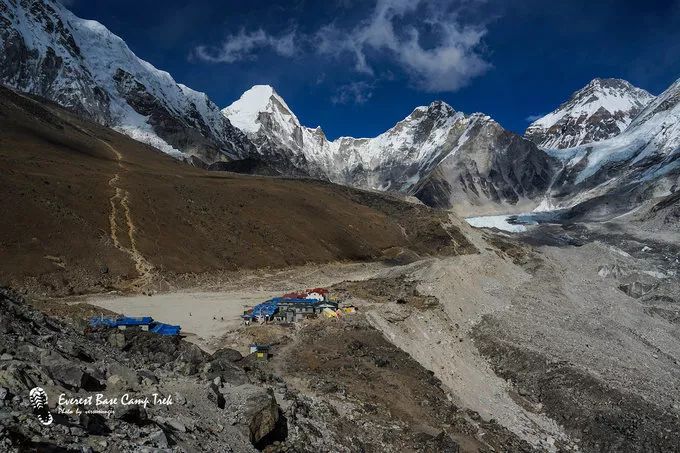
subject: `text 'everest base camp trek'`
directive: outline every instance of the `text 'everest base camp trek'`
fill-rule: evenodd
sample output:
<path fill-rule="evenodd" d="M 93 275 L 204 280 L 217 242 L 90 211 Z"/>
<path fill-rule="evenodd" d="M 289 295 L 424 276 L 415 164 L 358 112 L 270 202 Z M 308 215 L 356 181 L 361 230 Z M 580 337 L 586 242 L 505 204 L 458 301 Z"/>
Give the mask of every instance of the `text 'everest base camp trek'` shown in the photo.
<path fill-rule="evenodd" d="M 378 136 L 328 138 L 321 127 L 306 127 L 271 85 L 254 85 L 225 109 L 134 54 L 123 40 L 98 22 L 79 18 L 62 3 L 52 0 L 0 0 L 0 193 L 4 213 L 0 241 L 0 451 L 447 452 L 680 452 L 680 79 L 656 96 L 619 78 L 595 78 L 551 112 L 533 121 L 522 135 L 507 130 L 487 114 L 459 112 L 442 100 L 421 106 Z M 269 38 L 241 32 L 259 46 Z"/>

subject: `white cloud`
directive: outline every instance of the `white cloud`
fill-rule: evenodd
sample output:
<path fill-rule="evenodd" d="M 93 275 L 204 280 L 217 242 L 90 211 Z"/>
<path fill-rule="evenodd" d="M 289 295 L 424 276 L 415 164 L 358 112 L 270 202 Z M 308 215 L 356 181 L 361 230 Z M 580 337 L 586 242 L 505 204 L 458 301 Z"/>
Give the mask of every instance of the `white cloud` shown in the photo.
<path fill-rule="evenodd" d="M 331 101 L 335 104 L 347 104 L 349 103 L 362 104 L 369 100 L 372 96 L 373 84 L 365 81 L 358 81 L 341 86 L 331 98 Z"/>
<path fill-rule="evenodd" d="M 285 56 L 293 56 L 296 50 L 295 35 L 294 30 L 288 33 L 277 37 L 272 36 L 261 29 L 251 32 L 247 32 L 242 28 L 238 34 L 228 36 L 220 47 L 214 47 L 200 46 L 195 49 L 195 56 L 203 60 L 210 62 L 215 62 L 232 63 L 241 60 L 255 58 L 255 52 L 264 48 L 269 48 L 280 55 Z"/>
<path fill-rule="evenodd" d="M 232 63 L 236 61 L 256 58 L 258 51 L 266 48 L 284 56 L 292 56 L 297 53 L 306 53 L 316 57 L 349 58 L 351 63 L 349 68 L 373 80 L 381 79 L 396 66 L 403 71 L 418 89 L 430 92 L 456 91 L 474 78 L 486 72 L 491 66 L 482 55 L 483 44 L 482 40 L 486 33 L 485 25 L 463 24 L 463 13 L 477 10 L 483 0 L 376 0 L 375 5 L 370 9 L 365 17 L 348 25 L 338 25 L 340 21 L 321 26 L 316 32 L 306 33 L 291 32 L 280 36 L 274 36 L 261 29 L 247 32 L 242 29 L 238 34 L 229 36 L 220 46 L 212 47 L 201 46 L 195 49 L 194 56 L 206 61 Z M 335 98 L 337 102 L 348 102 L 351 98 L 364 103 L 374 83 L 355 82 L 341 86 Z M 360 92 L 365 94 L 353 95 Z"/>
<path fill-rule="evenodd" d="M 531 123 L 545 116 L 545 114 L 538 114 L 534 115 L 530 115 L 525 118 L 526 121 L 530 123 Z"/>
<path fill-rule="evenodd" d="M 338 28 L 332 24 L 322 27 L 316 34 L 316 50 L 323 54 L 339 56 L 348 53 L 354 58 L 354 69 L 361 73 L 372 74 L 376 71 L 370 60 L 377 53 L 383 52 L 407 72 L 420 89 L 433 92 L 454 91 L 468 83 L 471 79 L 484 73 L 491 67 L 479 54 L 482 39 L 486 32 L 483 26 L 468 26 L 460 24 L 457 11 L 442 7 L 442 2 L 422 0 L 378 0 L 374 9 L 368 18 L 349 30 Z M 423 27 L 427 28 L 428 34 L 427 40 L 421 36 Z M 422 43 L 428 41 L 429 46 Z"/>

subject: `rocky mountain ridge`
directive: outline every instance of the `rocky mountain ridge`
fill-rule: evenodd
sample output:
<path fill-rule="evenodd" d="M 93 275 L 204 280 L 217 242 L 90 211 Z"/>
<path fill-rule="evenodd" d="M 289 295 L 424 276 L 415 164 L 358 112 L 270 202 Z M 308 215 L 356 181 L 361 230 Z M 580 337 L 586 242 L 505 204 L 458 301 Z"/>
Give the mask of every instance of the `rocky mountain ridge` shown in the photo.
<path fill-rule="evenodd" d="M 303 126 L 282 98 L 269 86 L 255 86 L 222 112 L 232 123 L 243 130 L 257 146 L 260 159 L 279 166 L 281 174 L 300 173 L 346 185 L 382 191 L 392 191 L 415 196 L 431 206 L 450 208 L 455 204 L 472 206 L 492 203 L 499 209 L 506 209 L 522 200 L 527 202 L 547 189 L 556 161 L 528 141 L 504 129 L 489 116 L 479 113 L 467 115 L 440 101 L 419 107 L 389 130 L 373 138 L 341 137 L 330 142 L 319 127 L 313 129 Z M 527 168 L 518 168 L 517 163 L 528 163 Z"/>
<path fill-rule="evenodd" d="M 546 197 L 545 209 L 563 209 L 581 205 L 576 212 L 596 211 L 601 218 L 605 218 L 615 212 L 630 210 L 650 199 L 668 196 L 677 192 L 680 185 L 680 78 L 642 110 L 623 133 L 607 140 L 553 152 L 552 154 L 562 160 L 563 166 Z"/>
<path fill-rule="evenodd" d="M 243 157 L 254 149 L 247 137 L 227 121 L 214 103 L 205 95 L 176 82 L 168 73 L 157 69 L 149 63 L 137 57 L 120 38 L 96 21 L 80 19 L 67 10 L 61 3 L 51 0 L 0 0 L 0 83 L 17 90 L 47 98 L 83 116 L 115 129 L 181 159 L 189 159 L 193 156 L 206 163 Z"/>
<path fill-rule="evenodd" d="M 674 115 L 660 121 L 659 112 L 674 102 L 672 94 L 655 97 L 621 79 L 594 79 L 553 112 L 534 122 L 522 137 L 506 130 L 488 116 L 480 113 L 463 114 L 440 100 L 417 108 L 384 133 L 372 138 L 341 137 L 330 141 L 321 128 L 304 127 L 283 98 L 269 86 L 258 85 L 245 92 L 241 98 L 221 111 L 208 97 L 174 81 L 169 74 L 138 58 L 120 38 L 97 22 L 78 18 L 55 0 L 0 0 L 0 83 L 19 91 L 38 95 L 183 160 L 213 169 L 287 177 L 309 177 L 364 189 L 394 192 L 415 197 L 432 206 L 455 209 L 461 214 L 526 212 L 536 208 L 571 207 L 618 187 L 661 179 L 655 190 L 635 197 L 636 202 L 677 190 L 666 176 L 674 172 Z M 634 164 L 632 168 L 612 170 L 613 162 Z M 655 166 L 657 172 L 641 167 L 648 164 Z M 653 131 L 659 121 L 665 131 Z M 540 148 L 555 148 L 560 152 L 544 151 Z"/>
<path fill-rule="evenodd" d="M 539 147 L 561 149 L 604 140 L 612 137 L 624 131 L 639 112 L 654 99 L 653 95 L 642 89 L 635 87 L 625 80 L 596 78 L 583 88 L 573 93 L 569 100 L 550 113 L 534 121 L 527 129 L 524 136 L 536 143 Z"/>

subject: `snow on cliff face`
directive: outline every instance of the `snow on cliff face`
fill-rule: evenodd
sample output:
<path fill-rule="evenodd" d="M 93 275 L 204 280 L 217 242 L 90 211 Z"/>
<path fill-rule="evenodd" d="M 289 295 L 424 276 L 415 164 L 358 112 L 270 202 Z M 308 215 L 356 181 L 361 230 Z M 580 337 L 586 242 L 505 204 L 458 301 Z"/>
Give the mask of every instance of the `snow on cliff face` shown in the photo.
<path fill-rule="evenodd" d="M 655 98 L 646 91 L 632 86 L 629 82 L 618 79 L 597 79 L 593 80 L 585 87 L 573 94 L 571 98 L 557 109 L 532 123 L 525 132 L 525 137 L 533 141 L 542 148 L 567 148 L 608 139 L 622 132 L 642 109 Z"/>
<path fill-rule="evenodd" d="M 168 73 L 157 69 L 147 62 L 138 58 L 121 39 L 98 22 L 78 18 L 59 3 L 51 0 L 0 0 L 0 82 L 18 90 L 45 97 L 73 110 L 77 113 L 114 128 L 177 157 L 195 155 L 208 162 L 246 154 L 252 146 L 241 132 L 233 128 L 207 96 L 176 83 Z"/>
<path fill-rule="evenodd" d="M 273 153 L 286 154 L 301 165 L 300 172 L 339 183 L 370 189 L 408 191 L 430 167 L 434 165 L 443 152 L 452 150 L 447 146 L 451 130 L 457 125 L 461 127 L 466 116 L 442 102 L 436 102 L 427 107 L 419 107 L 388 131 L 374 138 L 341 137 L 330 142 L 321 129 L 302 126 L 298 119 L 285 102 L 271 87 L 258 85 L 245 92 L 240 99 L 222 111 L 227 118 L 249 136 L 257 145 L 262 159 L 271 161 Z"/>
<path fill-rule="evenodd" d="M 554 185 L 551 196 L 561 202 L 552 204 L 558 207 L 568 207 L 588 199 L 626 189 L 652 187 L 662 191 L 671 190 L 677 183 L 680 178 L 680 78 L 675 83 L 651 102 L 637 115 L 624 132 L 607 140 L 553 152 L 564 161 L 564 168 Z M 649 195 L 640 195 L 641 199 L 650 198 L 652 191 L 648 191 Z"/>
<path fill-rule="evenodd" d="M 496 204 L 513 203 L 544 193 L 554 170 L 554 160 L 529 141 L 505 130 L 488 116 L 479 113 L 467 115 L 440 101 L 417 108 L 392 128 L 374 138 L 341 137 L 330 142 L 321 129 L 304 127 L 282 98 L 270 86 L 255 86 L 223 111 L 231 123 L 242 129 L 256 145 L 261 159 L 276 166 L 281 174 L 303 174 L 361 188 L 392 191 L 417 195 L 433 206 L 449 207 L 454 200 L 480 204 L 490 200 Z"/>

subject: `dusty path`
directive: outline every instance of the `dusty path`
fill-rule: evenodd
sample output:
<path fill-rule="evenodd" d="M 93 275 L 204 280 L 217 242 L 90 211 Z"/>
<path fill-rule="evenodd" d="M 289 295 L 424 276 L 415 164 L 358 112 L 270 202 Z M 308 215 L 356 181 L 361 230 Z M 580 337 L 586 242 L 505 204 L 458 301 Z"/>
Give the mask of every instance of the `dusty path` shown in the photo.
<path fill-rule="evenodd" d="M 153 278 L 153 265 L 142 255 L 137 246 L 135 235 L 136 229 L 129 205 L 130 193 L 120 185 L 121 177 L 121 173 L 128 171 L 123 163 L 123 155 L 113 146 L 104 140 L 99 139 L 114 155 L 120 172 L 116 172 L 111 178 L 108 183 L 114 192 L 109 200 L 111 209 L 109 214 L 110 234 L 111 239 L 115 247 L 119 250 L 129 255 L 133 262 L 138 273 L 138 277 L 129 284 L 130 288 L 137 289 L 142 288 L 150 283 Z M 122 244 L 120 234 L 127 237 L 128 246 Z M 119 223 L 124 225 L 120 228 Z"/>

